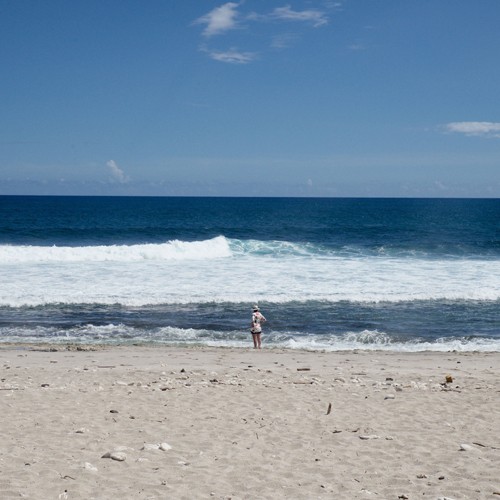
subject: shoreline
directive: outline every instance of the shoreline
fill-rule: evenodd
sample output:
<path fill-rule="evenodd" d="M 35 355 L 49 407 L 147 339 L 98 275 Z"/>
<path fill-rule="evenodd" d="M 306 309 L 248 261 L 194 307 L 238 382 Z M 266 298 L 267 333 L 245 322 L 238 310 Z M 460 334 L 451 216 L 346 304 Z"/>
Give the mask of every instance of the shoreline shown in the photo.
<path fill-rule="evenodd" d="M 46 344 L 14 344 L 0 344 L 0 409 L 2 416 L 0 431 L 5 443 L 0 450 L 0 494 L 1 498 L 134 499 L 138 498 L 295 499 L 417 498 L 486 499 L 500 494 L 498 467 L 500 460 L 500 352 L 314 351 L 267 347 L 260 350 L 233 347 Z"/>
<path fill-rule="evenodd" d="M 35 342 L 31 341 L 27 342 L 12 341 L 0 342 L 0 351 L 11 349 L 52 352 L 63 351 L 96 351 L 118 349 L 154 349 L 219 350 L 226 350 L 243 351 L 254 350 L 250 340 L 243 345 L 210 345 L 199 343 L 180 343 L 136 342 L 128 343 L 124 342 L 108 343 L 72 342 Z M 277 344 L 263 344 L 261 351 L 282 352 L 303 352 L 323 354 L 375 353 L 412 354 L 424 354 L 428 353 L 445 354 L 500 354 L 500 350 L 476 349 L 460 349 L 452 348 L 440 350 L 436 349 L 406 350 L 400 348 L 378 347 L 327 348 L 323 347 L 288 347 Z"/>

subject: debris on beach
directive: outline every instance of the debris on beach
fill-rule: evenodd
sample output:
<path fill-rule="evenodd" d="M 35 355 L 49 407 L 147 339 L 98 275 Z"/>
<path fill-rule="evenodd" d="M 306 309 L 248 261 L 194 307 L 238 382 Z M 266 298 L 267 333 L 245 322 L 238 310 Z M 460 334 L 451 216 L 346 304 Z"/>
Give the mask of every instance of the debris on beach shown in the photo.
<path fill-rule="evenodd" d="M 156 450 L 167 451 L 172 449 L 172 446 L 165 442 L 160 442 L 162 443 L 144 443 L 143 447 L 140 449 L 143 451 L 151 451 Z"/>
<path fill-rule="evenodd" d="M 99 469 L 90 463 L 89 462 L 85 462 L 83 466 L 83 468 L 92 472 L 97 472 L 98 470 Z"/>
<path fill-rule="evenodd" d="M 125 461 L 127 457 L 127 456 L 124 452 L 120 451 L 111 451 L 113 452 L 108 452 L 104 454 L 101 458 L 109 458 L 116 461 Z"/>

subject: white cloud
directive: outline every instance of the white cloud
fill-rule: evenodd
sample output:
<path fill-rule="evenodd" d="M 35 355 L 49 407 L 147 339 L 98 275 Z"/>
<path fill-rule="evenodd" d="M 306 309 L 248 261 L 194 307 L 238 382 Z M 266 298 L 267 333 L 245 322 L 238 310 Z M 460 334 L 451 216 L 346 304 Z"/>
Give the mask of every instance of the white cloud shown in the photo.
<path fill-rule="evenodd" d="M 114 180 L 120 183 L 126 183 L 129 181 L 129 177 L 126 175 L 122 169 L 120 169 L 114 160 L 109 160 L 106 164 L 107 166 L 110 170 L 113 180 Z"/>
<path fill-rule="evenodd" d="M 279 20 L 288 21 L 311 22 L 314 27 L 318 27 L 324 25 L 328 23 L 328 19 L 324 12 L 317 10 L 313 9 L 300 11 L 296 11 L 292 10 L 290 6 L 288 5 L 284 7 L 275 8 L 271 15 L 271 18 Z"/>
<path fill-rule="evenodd" d="M 263 14 L 254 12 L 248 13 L 238 11 L 244 4 L 244 0 L 237 2 L 227 2 L 213 9 L 209 12 L 195 20 L 193 24 L 205 25 L 202 35 L 207 39 L 217 35 L 223 35 L 232 30 L 245 27 L 244 23 L 267 23 L 271 22 L 275 25 L 289 22 L 304 23 L 313 28 L 322 26 L 330 22 L 325 11 L 314 9 L 309 9 L 297 11 L 292 9 L 290 5 L 276 8 L 270 12 Z M 254 52 L 242 51 L 234 49 L 214 49 L 203 46 L 199 49 L 204 51 L 213 59 L 217 61 L 236 64 L 246 64 L 255 60 L 258 55 Z M 296 34 L 285 33 L 272 35 L 270 47 L 274 49 L 284 49 L 293 45 L 296 40 Z M 340 4 L 336 3 L 330 4 L 326 3 L 326 9 L 337 8 Z M 246 33 L 251 33 L 250 29 Z"/>
<path fill-rule="evenodd" d="M 493 137 L 500 138 L 500 123 L 490 122 L 452 122 L 445 125 L 445 130 L 449 132 L 461 133 L 470 136 L 476 136 Z"/>
<path fill-rule="evenodd" d="M 256 59 L 257 55 L 251 52 L 240 52 L 236 50 L 232 49 L 224 52 L 218 51 L 213 51 L 209 52 L 211 58 L 217 61 L 236 64 L 246 64 Z"/>
<path fill-rule="evenodd" d="M 214 9 L 207 14 L 197 19 L 193 24 L 206 24 L 206 28 L 204 29 L 203 34 L 208 37 L 221 34 L 229 30 L 236 28 L 237 24 L 237 20 L 236 19 L 238 15 L 237 8 L 240 4 L 233 2 L 229 2 Z"/>

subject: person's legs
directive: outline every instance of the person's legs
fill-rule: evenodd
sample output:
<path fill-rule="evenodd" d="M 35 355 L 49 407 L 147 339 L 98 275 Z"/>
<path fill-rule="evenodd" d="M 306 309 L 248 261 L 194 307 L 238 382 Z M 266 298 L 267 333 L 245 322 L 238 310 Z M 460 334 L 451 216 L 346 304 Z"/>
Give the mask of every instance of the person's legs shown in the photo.
<path fill-rule="evenodd" d="M 254 344 L 254 348 L 258 348 L 258 339 L 259 335 L 254 333 L 252 333 L 253 343 Z"/>
<path fill-rule="evenodd" d="M 257 339 L 256 338 L 257 342 L 257 348 L 260 349 L 261 347 L 261 334 L 257 334 L 255 335 Z"/>

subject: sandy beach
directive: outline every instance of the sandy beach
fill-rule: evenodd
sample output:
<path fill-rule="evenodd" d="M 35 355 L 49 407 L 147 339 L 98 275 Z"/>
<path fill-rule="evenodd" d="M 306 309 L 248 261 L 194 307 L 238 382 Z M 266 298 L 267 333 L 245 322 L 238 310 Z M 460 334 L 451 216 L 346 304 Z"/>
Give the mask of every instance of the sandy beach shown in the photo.
<path fill-rule="evenodd" d="M 1 438 L 0 457 L 0 498 L 57 499 L 277 499 L 369 499 L 477 499 L 500 498 L 500 353 L 315 352 L 269 349 L 141 347 L 137 346 L 90 348 L 4 345 L 0 349 L 1 380 L 0 385 Z"/>

